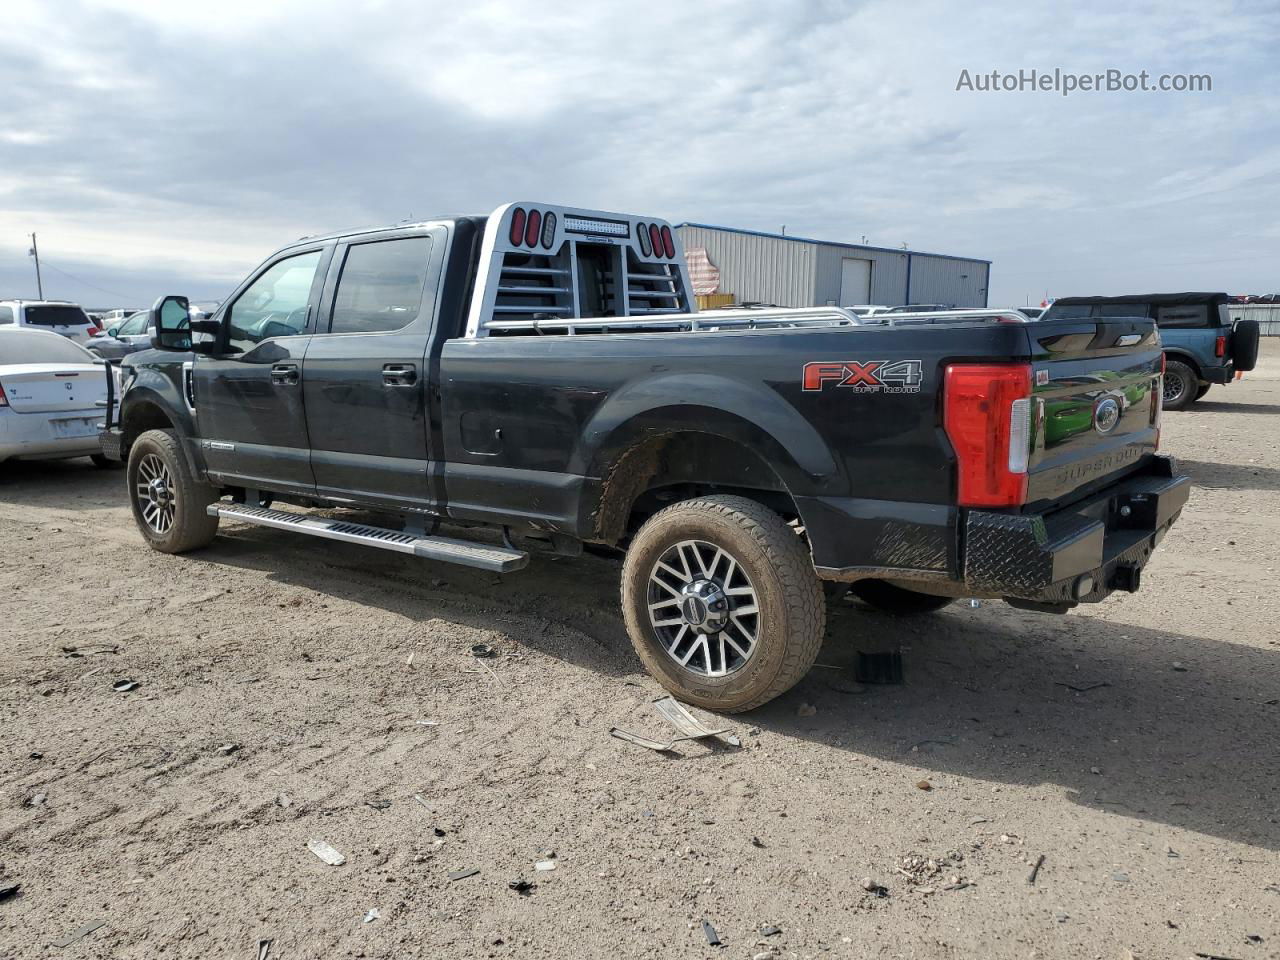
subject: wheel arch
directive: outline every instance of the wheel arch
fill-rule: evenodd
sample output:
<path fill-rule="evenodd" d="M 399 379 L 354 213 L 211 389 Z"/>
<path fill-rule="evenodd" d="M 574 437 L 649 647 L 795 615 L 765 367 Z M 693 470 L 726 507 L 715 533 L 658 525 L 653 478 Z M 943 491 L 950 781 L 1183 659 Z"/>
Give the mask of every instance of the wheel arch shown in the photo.
<path fill-rule="evenodd" d="M 1190 367 L 1199 380 L 1204 380 L 1203 373 L 1201 364 L 1193 354 L 1183 349 L 1175 347 L 1165 347 L 1163 351 L 1167 359 L 1181 362 Z"/>

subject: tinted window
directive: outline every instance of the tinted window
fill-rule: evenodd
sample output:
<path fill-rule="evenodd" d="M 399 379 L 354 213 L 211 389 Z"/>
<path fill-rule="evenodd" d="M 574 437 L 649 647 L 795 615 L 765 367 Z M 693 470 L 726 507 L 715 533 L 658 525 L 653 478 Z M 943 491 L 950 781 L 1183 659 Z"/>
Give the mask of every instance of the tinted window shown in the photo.
<path fill-rule="evenodd" d="M 1091 315 L 1092 307 L 1088 305 L 1055 305 L 1050 306 L 1041 317 L 1042 320 L 1071 320 L 1088 319 Z"/>
<path fill-rule="evenodd" d="M 88 317 L 79 307 L 71 305 L 58 305 L 54 306 L 29 306 L 24 309 L 26 324 L 44 326 L 83 326 L 91 323 Z"/>
<path fill-rule="evenodd" d="M 1162 327 L 1204 327 L 1209 325 L 1209 314 L 1207 304 L 1180 306 L 1161 306 L 1157 308 L 1157 324 Z"/>
<path fill-rule="evenodd" d="M 423 297 L 431 245 L 430 237 L 410 237 L 353 245 L 347 251 L 336 292 L 330 333 L 364 333 L 397 330 L 409 324 L 420 312 Z"/>
<path fill-rule="evenodd" d="M 1104 318 L 1149 318 L 1149 305 L 1145 303 L 1135 303 L 1133 304 L 1104 304 L 1099 306 L 1097 316 Z"/>
<path fill-rule="evenodd" d="M 14 324 L 14 316 L 12 308 L 5 306 L 0 306 L 0 324 Z"/>
<path fill-rule="evenodd" d="M 233 350 L 246 351 L 265 339 L 300 333 L 306 326 L 311 285 L 321 256 L 320 250 L 278 261 L 257 278 L 240 296 L 228 311 L 229 343 Z"/>

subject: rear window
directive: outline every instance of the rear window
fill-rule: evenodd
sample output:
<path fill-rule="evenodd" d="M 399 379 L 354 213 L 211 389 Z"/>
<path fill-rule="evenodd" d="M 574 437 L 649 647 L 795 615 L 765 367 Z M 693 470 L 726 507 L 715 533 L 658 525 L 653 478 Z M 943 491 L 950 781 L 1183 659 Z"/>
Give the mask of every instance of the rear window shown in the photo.
<path fill-rule="evenodd" d="M 92 363 L 95 359 L 94 355 L 73 341 L 56 334 L 13 327 L 0 332 L 0 365 L 34 363 Z"/>
<path fill-rule="evenodd" d="M 83 326 L 92 323 L 80 307 L 68 305 L 51 305 L 49 306 L 29 306 L 24 309 L 26 324 L 44 326 Z"/>
<path fill-rule="evenodd" d="M 1161 306 L 1157 308 L 1157 324 L 1162 327 L 1205 327 L 1209 325 L 1209 313 L 1208 306 L 1203 304 L 1180 306 Z"/>
<path fill-rule="evenodd" d="M 1049 307 L 1040 319 L 1047 320 L 1078 320 L 1091 318 L 1092 305 L 1055 305 Z"/>
<path fill-rule="evenodd" d="M 1145 319 L 1149 317 L 1149 305 L 1145 303 L 1130 303 L 1126 304 L 1103 304 L 1098 307 L 1098 316 L 1102 318 L 1138 318 Z"/>

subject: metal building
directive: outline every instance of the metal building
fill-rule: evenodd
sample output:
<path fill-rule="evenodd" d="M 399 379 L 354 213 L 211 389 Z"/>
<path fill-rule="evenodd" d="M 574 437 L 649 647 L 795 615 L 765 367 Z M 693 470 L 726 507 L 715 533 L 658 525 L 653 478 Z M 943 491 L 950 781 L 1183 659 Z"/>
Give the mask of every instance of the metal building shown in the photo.
<path fill-rule="evenodd" d="M 824 241 L 695 223 L 683 223 L 676 226 L 686 253 L 702 248 L 720 275 L 719 294 L 732 294 L 738 302 L 755 301 L 785 306 L 942 304 L 959 307 L 987 307 L 991 261 L 908 250 Z"/>

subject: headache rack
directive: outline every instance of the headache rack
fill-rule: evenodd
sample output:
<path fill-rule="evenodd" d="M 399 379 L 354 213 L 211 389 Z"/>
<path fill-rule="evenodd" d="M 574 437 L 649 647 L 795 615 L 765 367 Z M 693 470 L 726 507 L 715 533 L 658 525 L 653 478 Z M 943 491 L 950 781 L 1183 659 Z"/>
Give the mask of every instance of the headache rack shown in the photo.
<path fill-rule="evenodd" d="M 561 317 L 546 315 L 524 320 L 496 320 L 488 324 L 489 335 L 566 335 L 623 332 L 637 333 L 682 331 L 705 332 L 733 330 L 859 326 L 859 319 L 850 312 L 840 308 L 820 307 L 816 308 L 731 309 L 694 313 L 683 313 L 657 317 Z"/>

